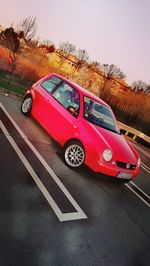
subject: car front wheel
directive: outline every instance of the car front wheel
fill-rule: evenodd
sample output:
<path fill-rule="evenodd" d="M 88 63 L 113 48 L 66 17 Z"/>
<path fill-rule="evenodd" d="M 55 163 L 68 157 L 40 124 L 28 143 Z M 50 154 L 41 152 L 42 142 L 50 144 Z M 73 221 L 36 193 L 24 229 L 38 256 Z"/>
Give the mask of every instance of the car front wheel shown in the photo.
<path fill-rule="evenodd" d="M 21 107 L 21 111 L 25 116 L 26 114 L 26 116 L 30 114 L 32 107 L 32 100 L 31 96 L 27 96 L 23 101 Z"/>
<path fill-rule="evenodd" d="M 69 167 L 73 168 L 77 168 L 81 166 L 84 162 L 85 158 L 85 153 L 83 145 L 78 141 L 71 141 L 73 142 L 69 142 L 66 146 L 65 144 L 64 151 L 64 158 L 65 162 Z"/>

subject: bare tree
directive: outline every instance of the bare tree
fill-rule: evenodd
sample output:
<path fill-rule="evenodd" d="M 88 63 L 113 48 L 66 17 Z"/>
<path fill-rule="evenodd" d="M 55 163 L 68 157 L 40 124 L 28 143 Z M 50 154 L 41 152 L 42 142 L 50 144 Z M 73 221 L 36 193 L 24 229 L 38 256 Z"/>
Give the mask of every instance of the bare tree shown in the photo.
<path fill-rule="evenodd" d="M 108 79 L 112 78 L 113 77 L 117 78 L 118 79 L 123 79 L 127 76 L 120 70 L 120 68 L 113 64 L 109 65 L 108 64 L 104 64 L 103 63 L 102 68 L 104 72 L 104 76 Z"/>
<path fill-rule="evenodd" d="M 81 61 L 87 61 L 89 58 L 89 56 L 86 50 L 78 49 L 77 54 L 77 58 Z"/>
<path fill-rule="evenodd" d="M 107 99 L 108 101 L 111 97 L 110 83 L 114 78 L 122 80 L 127 76 L 120 70 L 120 68 L 113 64 L 109 65 L 108 64 L 104 64 L 101 66 L 103 73 L 103 84 L 102 88 L 100 88 L 99 96 L 103 98 L 103 99 L 107 101 Z"/>
<path fill-rule="evenodd" d="M 26 18 L 21 22 L 17 25 L 17 31 L 19 32 L 23 32 L 24 34 L 24 38 L 27 40 L 29 40 L 33 39 L 34 35 L 35 36 L 37 29 L 36 17 L 34 17 L 30 16 Z"/>
<path fill-rule="evenodd" d="M 70 54 L 74 54 L 76 50 L 75 46 L 72 44 L 68 42 L 61 42 L 59 46 L 59 50 L 58 54 L 59 54 L 61 60 L 60 61 L 59 68 L 61 68 L 61 67 L 65 62 L 68 58 Z"/>
<path fill-rule="evenodd" d="M 48 40 L 44 40 L 39 46 L 39 48 L 43 48 L 45 51 L 45 53 L 53 53 L 55 50 L 56 49 L 52 41 Z"/>
<path fill-rule="evenodd" d="M 140 80 L 136 81 L 134 81 L 131 86 L 131 88 L 133 91 L 147 93 L 147 88 L 148 90 L 150 85 L 148 85 L 144 82 Z"/>
<path fill-rule="evenodd" d="M 50 40 L 47 39 L 43 40 L 40 44 L 40 45 L 44 45 L 49 47 L 50 46 L 54 45 L 54 43 Z"/>
<path fill-rule="evenodd" d="M 74 45 L 68 42 L 61 42 L 59 46 L 61 53 L 66 56 L 71 53 L 75 53 L 76 49 Z"/>
<path fill-rule="evenodd" d="M 74 73 L 80 69 L 84 66 L 87 65 L 87 61 L 89 57 L 89 56 L 86 50 L 78 49 L 77 53 L 76 54 L 78 61 L 76 64 L 76 67 Z"/>
<path fill-rule="evenodd" d="M 94 68 L 99 68 L 100 67 L 100 63 L 96 61 L 94 61 L 91 63 L 91 67 Z"/>
<path fill-rule="evenodd" d="M 150 92 L 150 84 L 147 85 L 146 94 L 149 94 Z"/>
<path fill-rule="evenodd" d="M 91 71 L 97 72 L 97 75 L 100 71 L 101 72 L 100 66 L 101 66 L 99 62 L 95 61 L 91 62 L 91 63 L 87 65 L 87 68 Z"/>

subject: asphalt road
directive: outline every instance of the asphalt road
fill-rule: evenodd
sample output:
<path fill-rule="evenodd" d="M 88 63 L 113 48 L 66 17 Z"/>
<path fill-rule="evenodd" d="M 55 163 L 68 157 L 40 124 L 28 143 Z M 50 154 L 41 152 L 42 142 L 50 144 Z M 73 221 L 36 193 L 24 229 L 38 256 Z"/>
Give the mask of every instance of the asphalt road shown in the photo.
<path fill-rule="evenodd" d="M 72 265 L 100 265 L 104 266 L 115 265 L 146 266 L 150 265 L 150 163 L 149 150 L 144 154 L 141 150 L 143 164 L 148 168 L 142 168 L 140 174 L 132 183 L 127 184 L 120 184 L 107 177 L 100 175 L 96 175 L 86 167 L 76 171 L 69 169 L 62 160 L 60 147 L 48 135 L 31 117 L 27 118 L 20 113 L 20 108 L 21 100 L 13 97 L 8 97 L 2 94 L 0 96 L 0 141 L 0 265 L 36 265 L 40 266 L 59 265 L 71 266 Z"/>

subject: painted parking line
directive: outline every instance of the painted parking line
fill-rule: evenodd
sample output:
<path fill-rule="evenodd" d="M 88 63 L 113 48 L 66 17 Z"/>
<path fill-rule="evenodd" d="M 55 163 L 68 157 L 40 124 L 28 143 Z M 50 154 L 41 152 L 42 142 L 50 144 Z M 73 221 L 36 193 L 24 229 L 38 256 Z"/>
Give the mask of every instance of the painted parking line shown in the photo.
<path fill-rule="evenodd" d="M 137 186 L 136 187 L 135 183 L 131 182 L 129 184 L 125 184 L 125 186 L 135 194 L 141 201 L 149 207 L 150 207 L 150 197 L 142 190 Z"/>
<path fill-rule="evenodd" d="M 130 185 L 131 183 L 132 185 L 133 186 L 139 191 L 150 201 L 150 196 L 147 194 L 134 183 L 135 182 L 130 181 Z"/>
<path fill-rule="evenodd" d="M 143 163 L 141 163 L 141 166 L 144 170 L 150 174 L 150 168 L 146 165 Z"/>
<path fill-rule="evenodd" d="M 43 194 L 54 211 L 60 221 L 65 221 L 82 219 L 86 219 L 87 217 L 77 203 L 73 198 L 53 171 L 44 159 L 28 139 L 4 107 L 0 102 L 0 107 L 11 122 L 21 137 L 24 142 L 25 142 L 35 155 L 50 175 L 72 205 L 77 211 L 77 212 L 72 211 L 74 212 L 63 213 L 58 206 L 46 188 L 39 177 L 35 172 L 29 162 L 10 135 L 3 123 L 1 123 L 1 127 L 3 128 L 3 132 L 6 132 L 5 136 L 10 136 L 9 141 L 17 153 L 22 162 L 24 161 L 25 162 L 25 166 Z M 136 186 L 136 190 L 134 182 L 133 185 L 129 183 L 125 185 L 140 199 L 149 207 L 150 207 L 149 199 L 148 198 L 146 194 L 144 196 L 144 192 L 141 189 Z"/>
<path fill-rule="evenodd" d="M 47 171 L 70 202 L 76 210 L 76 212 L 64 213 L 62 212 L 56 203 L 51 196 L 46 188 L 43 184 L 38 176 L 35 172 L 31 165 L 26 158 L 12 137 L 9 133 L 4 124 L 0 120 L 0 126 L 5 136 L 15 151 L 26 168 L 45 197 L 51 207 L 57 216 L 60 221 L 65 221 L 82 219 L 86 219 L 87 217 L 86 215 L 74 199 L 69 192 L 50 167 L 44 159 L 39 153 L 29 140 L 27 138 L 20 128 L 7 111 L 1 103 L 0 102 L 0 106 L 8 118 L 14 126 L 22 138 L 26 143 L 42 164 Z"/>
<path fill-rule="evenodd" d="M 132 141 L 132 145 L 138 150 L 142 153 L 147 157 L 150 158 L 150 154 L 146 151 L 134 143 Z M 142 162 L 141 163 L 141 168 L 142 168 L 147 172 L 150 174 L 150 167 L 146 165 Z"/>

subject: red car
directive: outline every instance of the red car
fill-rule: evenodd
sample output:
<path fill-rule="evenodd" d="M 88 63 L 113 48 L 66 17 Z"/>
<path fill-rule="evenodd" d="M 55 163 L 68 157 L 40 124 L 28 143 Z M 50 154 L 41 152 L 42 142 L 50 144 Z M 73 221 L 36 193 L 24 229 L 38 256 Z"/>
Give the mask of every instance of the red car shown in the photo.
<path fill-rule="evenodd" d="M 110 107 L 103 101 L 94 95 L 78 85 L 56 74 L 52 73 L 41 79 L 32 86 L 26 93 L 20 109 L 25 116 L 31 114 L 42 126 L 63 148 L 63 153 L 64 159 L 67 165 L 73 168 L 79 167 L 84 163 L 95 172 L 100 172 L 107 175 L 122 179 L 130 180 L 136 177 L 139 174 L 140 160 L 139 156 L 135 150 L 124 138 L 120 133 L 115 117 Z"/>

